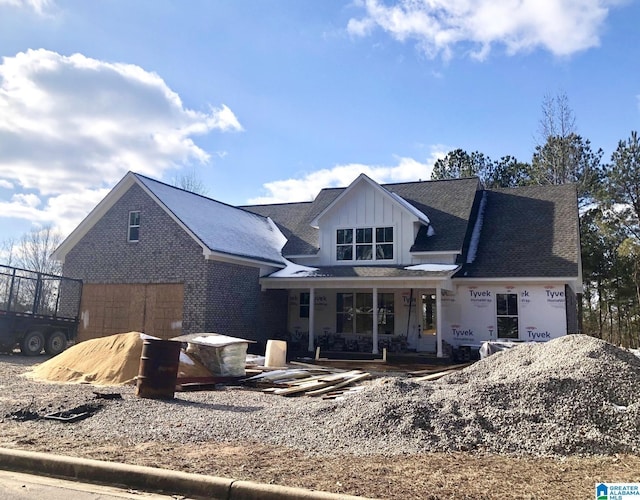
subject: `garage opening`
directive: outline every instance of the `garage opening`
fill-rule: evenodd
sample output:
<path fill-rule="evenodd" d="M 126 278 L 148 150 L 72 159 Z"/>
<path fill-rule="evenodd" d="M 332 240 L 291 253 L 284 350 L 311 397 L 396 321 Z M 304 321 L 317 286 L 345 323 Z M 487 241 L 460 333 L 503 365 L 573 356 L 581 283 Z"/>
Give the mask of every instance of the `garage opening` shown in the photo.
<path fill-rule="evenodd" d="M 140 331 L 161 338 L 166 339 L 178 336 L 182 333 L 184 287 L 183 283 L 169 283 L 165 284 L 85 284 L 83 288 L 80 312 L 80 323 L 78 331 L 78 342 L 130 331 Z"/>

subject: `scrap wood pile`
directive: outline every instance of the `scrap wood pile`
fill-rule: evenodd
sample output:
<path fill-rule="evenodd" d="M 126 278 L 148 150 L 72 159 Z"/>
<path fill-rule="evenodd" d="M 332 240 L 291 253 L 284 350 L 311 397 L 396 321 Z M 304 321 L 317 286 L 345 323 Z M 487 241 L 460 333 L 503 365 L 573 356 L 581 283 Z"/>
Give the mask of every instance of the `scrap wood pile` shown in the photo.
<path fill-rule="evenodd" d="M 293 368 L 266 370 L 244 380 L 246 384 L 261 388 L 264 392 L 284 396 L 297 396 L 302 395 L 327 399 L 334 399 L 352 393 L 360 391 L 363 387 L 355 384 L 370 377 L 369 373 L 358 370 L 349 371 L 332 368 L 317 367 L 312 365 L 299 366 Z"/>
<path fill-rule="evenodd" d="M 437 380 L 445 376 L 463 369 L 473 364 L 473 362 L 464 363 L 456 365 L 416 371 L 409 372 L 408 375 L 413 378 L 412 380 L 416 382 Z"/>

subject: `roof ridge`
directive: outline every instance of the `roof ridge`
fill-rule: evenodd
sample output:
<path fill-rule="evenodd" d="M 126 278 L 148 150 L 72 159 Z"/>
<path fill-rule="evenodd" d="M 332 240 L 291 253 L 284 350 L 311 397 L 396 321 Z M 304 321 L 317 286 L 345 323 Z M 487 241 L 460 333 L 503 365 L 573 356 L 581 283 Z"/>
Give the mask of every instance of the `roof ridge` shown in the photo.
<path fill-rule="evenodd" d="M 175 190 L 180 191 L 186 194 L 198 197 L 203 199 L 209 201 L 231 208 L 235 209 L 240 210 L 248 214 L 259 217 L 265 219 L 269 218 L 242 208 L 242 206 L 238 206 L 227 203 L 196 192 L 190 191 L 186 189 L 176 186 L 167 183 L 135 172 L 131 172 L 134 176 L 142 178 L 147 180 L 167 187 Z"/>
<path fill-rule="evenodd" d="M 288 202 L 270 203 L 252 204 L 240 205 L 236 206 L 237 208 L 258 207 L 264 207 L 279 206 L 290 205 L 311 204 L 314 202 L 312 201 L 301 201 L 297 202 Z"/>

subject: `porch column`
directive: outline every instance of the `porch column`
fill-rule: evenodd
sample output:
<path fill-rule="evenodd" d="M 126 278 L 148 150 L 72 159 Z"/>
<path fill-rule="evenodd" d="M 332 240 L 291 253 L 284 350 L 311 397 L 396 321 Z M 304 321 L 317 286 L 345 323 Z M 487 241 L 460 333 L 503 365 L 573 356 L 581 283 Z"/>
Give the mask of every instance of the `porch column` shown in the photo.
<path fill-rule="evenodd" d="M 308 320 L 309 324 L 308 345 L 308 351 L 312 353 L 315 349 L 314 340 L 314 334 L 315 312 L 315 289 L 310 287 L 309 308 L 309 316 Z"/>
<path fill-rule="evenodd" d="M 436 335 L 437 355 L 438 359 L 443 357 L 442 341 L 442 322 L 441 299 L 441 286 L 436 286 Z"/>
<path fill-rule="evenodd" d="M 373 322 L 372 339 L 373 343 L 372 354 L 379 354 L 378 345 L 378 289 L 374 287 L 372 295 L 373 295 Z"/>

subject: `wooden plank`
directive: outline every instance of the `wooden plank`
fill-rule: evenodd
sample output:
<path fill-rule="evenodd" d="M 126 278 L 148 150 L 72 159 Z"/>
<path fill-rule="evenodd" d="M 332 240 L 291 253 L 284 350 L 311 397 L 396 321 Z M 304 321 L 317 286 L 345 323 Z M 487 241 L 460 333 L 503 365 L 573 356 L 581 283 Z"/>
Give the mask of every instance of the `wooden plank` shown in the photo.
<path fill-rule="evenodd" d="M 458 369 L 449 369 L 421 377 L 413 378 L 412 380 L 417 382 L 435 380 L 445 376 L 446 375 L 459 371 Z"/>
<path fill-rule="evenodd" d="M 474 364 L 473 362 L 466 363 L 435 368 L 422 370 L 412 371 L 407 374 L 412 377 L 415 376 L 420 376 L 427 375 L 440 372 L 451 369 L 459 370 Z"/>
<path fill-rule="evenodd" d="M 322 370 L 326 370 L 327 368 L 320 365 L 301 362 L 293 361 L 292 361 L 288 364 L 292 365 L 310 368 L 313 369 Z M 330 367 L 331 372 L 344 372 L 348 371 L 348 370 L 335 367 Z"/>
<path fill-rule="evenodd" d="M 313 381 L 305 385 L 299 385 L 287 388 L 279 389 L 273 391 L 274 394 L 279 395 L 288 396 L 301 393 L 305 393 L 309 390 L 315 390 L 323 388 L 332 384 L 329 382 Z"/>
<path fill-rule="evenodd" d="M 330 392 L 334 390 L 354 383 L 365 379 L 370 377 L 370 373 L 363 373 L 357 376 L 351 377 L 344 381 L 337 384 L 322 388 L 314 390 L 308 391 L 305 394 L 309 396 L 318 396 Z"/>
<path fill-rule="evenodd" d="M 354 370 L 344 373 L 336 373 L 329 375 L 323 377 L 322 380 L 330 382 L 342 379 L 359 375 L 363 373 L 361 370 Z"/>

